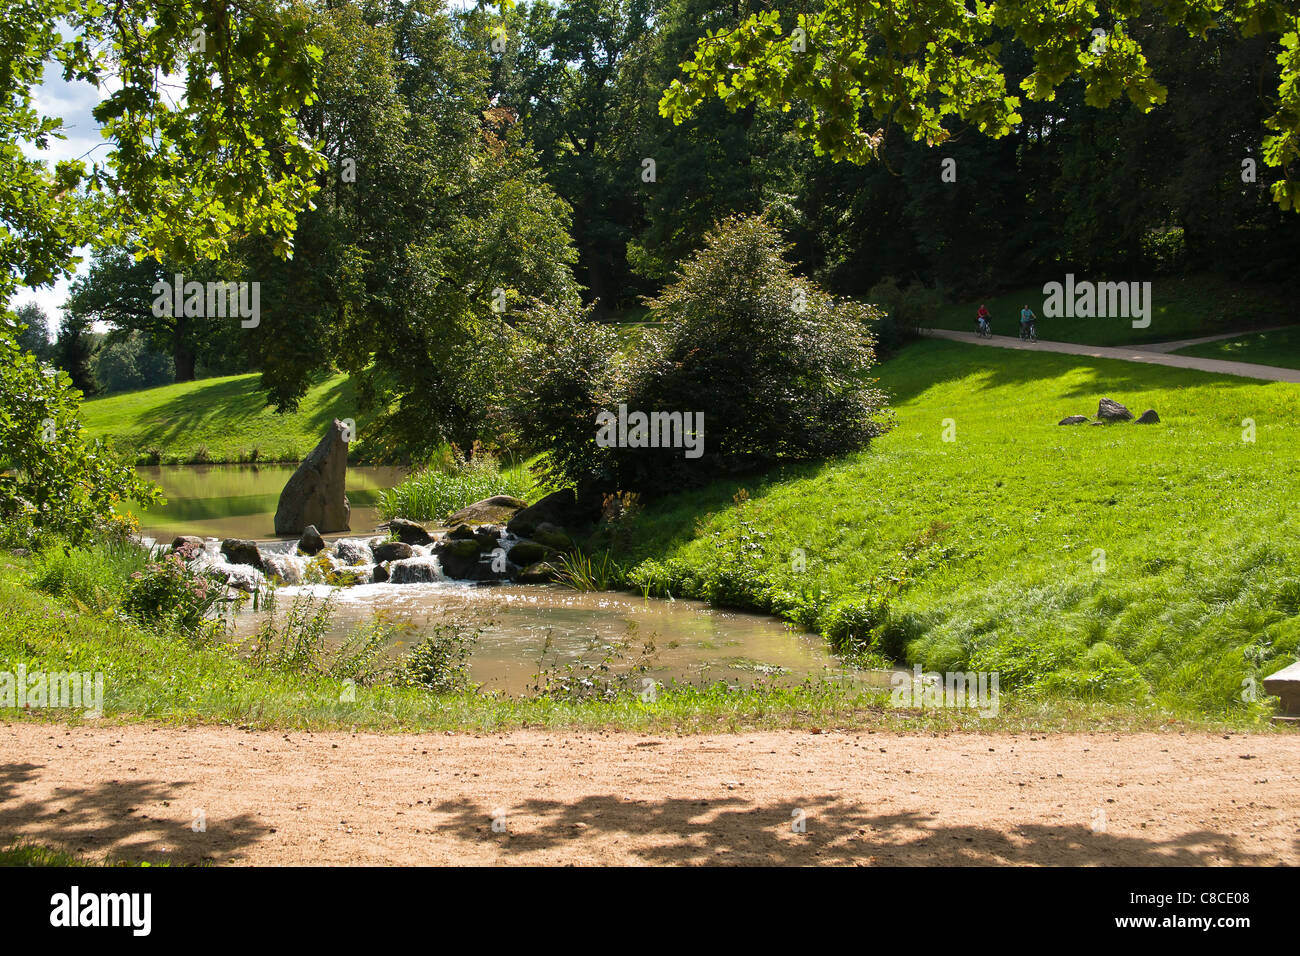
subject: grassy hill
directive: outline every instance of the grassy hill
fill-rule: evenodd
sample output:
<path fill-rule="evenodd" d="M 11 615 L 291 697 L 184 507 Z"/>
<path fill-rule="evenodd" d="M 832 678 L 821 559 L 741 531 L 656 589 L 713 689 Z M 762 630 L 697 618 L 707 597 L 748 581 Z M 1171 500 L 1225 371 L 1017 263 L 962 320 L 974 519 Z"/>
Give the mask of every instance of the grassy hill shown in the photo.
<path fill-rule="evenodd" d="M 1162 277 L 1152 280 L 1152 314 L 1149 328 L 1133 329 L 1131 320 L 1118 318 L 1042 318 L 1044 297 L 1041 285 L 954 304 L 942 310 L 933 323 L 937 328 L 971 331 L 975 328 L 975 314 L 981 302 L 989 305 L 995 333 L 1016 334 L 1020 309 L 1026 303 L 1040 318 L 1038 329 L 1041 339 L 1105 346 L 1117 346 L 1174 340 L 1237 330 L 1246 330 L 1283 324 L 1295 314 L 1295 291 L 1272 286 L 1243 283 L 1215 276 Z M 1132 277 L 1114 276 L 1115 281 Z"/>
<path fill-rule="evenodd" d="M 1191 346 L 1178 350 L 1177 354 L 1216 359 L 1247 362 L 1286 368 L 1300 369 L 1300 326 L 1296 326 L 1240 336 L 1235 338 Z"/>
<path fill-rule="evenodd" d="M 1300 388 L 1170 368 L 928 341 L 910 346 L 880 370 L 883 384 L 895 397 L 897 427 L 863 453 L 832 463 L 790 468 L 653 502 L 612 535 L 609 544 L 645 590 L 773 611 L 874 652 L 934 670 L 997 670 L 1005 688 L 1222 713 L 1249 709 L 1249 683 L 1296 657 L 1300 636 L 1300 475 L 1294 467 Z M 1124 402 L 1136 413 L 1155 406 L 1161 425 L 1057 426 L 1067 414 L 1093 414 L 1102 395 Z"/>
<path fill-rule="evenodd" d="M 358 424 L 358 435 L 364 437 L 364 417 L 359 413 L 350 381 L 340 374 L 313 385 L 295 413 L 279 414 L 266 405 L 265 393 L 259 389 L 257 373 L 208 379 L 119 394 L 88 401 L 82 406 L 82 423 L 92 436 L 107 438 L 115 448 L 143 463 L 156 463 L 276 461 L 298 462 L 316 445 L 333 418 L 353 418 Z"/>

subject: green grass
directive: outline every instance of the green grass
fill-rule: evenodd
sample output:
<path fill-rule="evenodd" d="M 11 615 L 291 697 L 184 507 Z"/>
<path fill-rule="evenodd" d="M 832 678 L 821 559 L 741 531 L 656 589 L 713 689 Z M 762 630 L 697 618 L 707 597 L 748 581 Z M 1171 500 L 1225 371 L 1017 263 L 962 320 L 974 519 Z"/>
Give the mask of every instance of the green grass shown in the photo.
<path fill-rule="evenodd" d="M 1178 350 L 1176 354 L 1215 359 L 1246 362 L 1285 368 L 1300 369 L 1300 326 L 1245 335 L 1235 338 L 1191 346 Z"/>
<path fill-rule="evenodd" d="M 363 440 L 365 418 L 359 410 L 352 387 L 345 375 L 333 376 L 314 385 L 304 397 L 296 413 L 280 414 L 266 404 L 266 394 L 259 389 L 257 373 L 207 379 L 118 394 L 85 402 L 81 420 L 90 436 L 108 438 L 115 449 L 140 462 L 172 464 L 206 460 L 215 463 L 233 463 L 253 460 L 298 462 L 317 444 L 334 418 L 353 418 Z M 161 452 L 161 462 L 152 457 L 153 451 Z"/>
<path fill-rule="evenodd" d="M 60 868 L 140 866 L 148 867 L 167 864 L 162 864 L 139 861 L 109 859 L 102 862 L 61 849 L 28 841 L 24 841 L 5 847 L 0 847 L 0 867 L 51 867 Z"/>
<path fill-rule="evenodd" d="M 974 332 L 976 311 L 981 302 L 989 305 L 995 334 L 1016 335 L 1020 309 L 1026 303 L 1039 317 L 1038 328 L 1040 339 L 1103 346 L 1117 346 L 1166 341 L 1278 325 L 1294 314 L 1295 291 L 1271 285 L 1259 286 L 1208 275 L 1152 279 L 1153 306 L 1150 327 L 1136 330 L 1129 319 L 1042 318 L 1044 297 L 1041 285 L 1019 289 L 1013 292 L 976 298 L 945 308 L 930 325 L 937 328 Z M 1132 280 L 1136 276 L 1084 276 L 1076 273 L 1076 281 Z M 1064 272 L 1053 280 L 1064 282 Z"/>
<path fill-rule="evenodd" d="M 1206 720 L 1170 711 L 1099 702 L 1016 700 L 1004 694 L 997 718 L 983 719 L 972 710 L 943 708 L 920 711 L 897 710 L 888 705 L 887 692 L 818 683 L 789 688 L 764 686 L 736 692 L 723 687 L 669 687 L 649 702 L 632 693 L 611 701 L 529 697 L 515 698 L 472 693 L 435 694 L 418 688 L 382 685 L 349 687 L 341 680 L 313 671 L 302 673 L 255 665 L 225 645 L 196 647 L 180 637 L 141 628 L 110 611 L 81 612 L 66 600 L 32 589 L 29 561 L 11 556 L 0 561 L 0 670 L 54 671 L 105 672 L 104 714 L 96 724 L 162 723 L 177 724 L 211 723 L 252 729 L 418 731 L 459 730 L 481 732 L 530 727 L 562 729 L 608 728 L 665 732 L 722 732 L 758 728 L 861 727 L 925 731 L 1130 730 L 1167 729 L 1171 720 L 1188 730 L 1253 726 L 1243 714 Z M 31 709 L 22 713 L 3 712 L 3 719 L 86 723 L 79 711 Z"/>
<path fill-rule="evenodd" d="M 498 495 L 507 495 L 529 501 L 538 497 L 536 482 L 526 463 L 516 462 L 502 466 L 494 459 L 481 456 L 467 462 L 451 459 L 433 464 L 408 477 L 396 487 L 379 492 L 376 500 L 380 515 L 385 519 L 402 518 L 418 521 L 442 521 L 450 514 L 472 503 Z"/>
<path fill-rule="evenodd" d="M 935 670 L 998 669 L 1006 686 L 1037 695 L 1120 701 L 1202 713 L 1247 713 L 1242 681 L 1270 673 L 1297 656 L 1300 638 L 1300 475 L 1294 466 L 1300 389 L 1284 383 L 1262 383 L 1177 369 L 931 341 L 912 345 L 880 369 L 883 384 L 896 398 L 897 426 L 865 452 L 834 463 L 804 466 L 723 483 L 654 503 L 614 532 L 608 542 L 632 580 L 660 591 L 776 611 L 822 628 L 866 617 L 877 651 Z M 1066 414 L 1094 414 L 1100 396 L 1111 396 L 1137 410 L 1156 407 L 1163 424 L 1057 427 Z M 949 527 L 910 564 L 899 555 L 935 521 Z M 1256 442 L 1243 441 L 1243 419 L 1255 422 Z M 884 594 L 888 611 L 876 615 L 871 600 Z M 941 440 L 950 418 L 956 441 Z"/>

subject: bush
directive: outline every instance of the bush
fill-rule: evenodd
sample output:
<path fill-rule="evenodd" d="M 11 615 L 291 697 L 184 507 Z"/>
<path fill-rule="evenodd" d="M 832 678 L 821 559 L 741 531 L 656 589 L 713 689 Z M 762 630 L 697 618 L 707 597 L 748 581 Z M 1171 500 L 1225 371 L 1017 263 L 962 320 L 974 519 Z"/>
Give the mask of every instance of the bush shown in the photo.
<path fill-rule="evenodd" d="M 377 506 L 382 517 L 389 519 L 400 517 L 418 521 L 439 521 L 468 504 L 497 495 L 508 495 L 525 499 L 534 494 L 534 480 L 524 465 L 511 465 L 503 470 L 496 459 L 482 452 L 467 460 L 453 447 L 446 460 L 438 462 L 407 478 L 399 485 L 380 494 Z"/>
<path fill-rule="evenodd" d="M 80 397 L 66 374 L 45 366 L 18 345 L 16 324 L 9 313 L 0 314 L 0 439 L 0 522 L 64 536 L 76 544 L 106 529 L 117 532 L 133 528 L 132 519 L 116 510 L 129 498 L 147 506 L 161 498 L 158 488 L 136 476 L 133 466 L 115 461 L 102 444 L 85 439 L 78 417 Z"/>
<path fill-rule="evenodd" d="M 933 324 L 943 306 L 943 301 L 937 290 L 931 289 L 915 281 L 902 290 L 896 279 L 889 277 L 876 284 L 868 294 L 868 300 L 884 310 L 872 327 L 881 352 L 891 354 L 919 336 L 921 328 Z"/>
<path fill-rule="evenodd" d="M 173 553 L 130 575 L 122 605 L 124 611 L 136 621 L 158 630 L 173 630 L 204 644 L 224 631 L 225 621 L 212 613 L 225 600 L 225 586 L 192 570 L 179 553 Z"/>
<path fill-rule="evenodd" d="M 403 660 L 394 674 L 393 683 L 397 686 L 417 687 L 437 693 L 458 692 L 469 689 L 469 659 L 479 634 L 465 634 L 453 625 L 436 626 L 434 635 L 418 643 Z"/>
<path fill-rule="evenodd" d="M 704 248 L 680 268 L 677 279 L 652 305 L 652 318 L 663 324 L 633 356 L 625 395 L 628 411 L 704 413 L 702 454 L 688 459 L 681 448 L 616 448 L 617 487 L 623 490 L 663 492 L 769 466 L 777 462 L 817 459 L 858 450 L 884 430 L 885 394 L 872 387 L 869 375 L 875 358 L 868 324 L 879 316 L 873 307 L 833 299 L 813 283 L 795 276 L 783 257 L 783 246 L 776 228 L 762 216 L 729 218 L 707 235 Z"/>

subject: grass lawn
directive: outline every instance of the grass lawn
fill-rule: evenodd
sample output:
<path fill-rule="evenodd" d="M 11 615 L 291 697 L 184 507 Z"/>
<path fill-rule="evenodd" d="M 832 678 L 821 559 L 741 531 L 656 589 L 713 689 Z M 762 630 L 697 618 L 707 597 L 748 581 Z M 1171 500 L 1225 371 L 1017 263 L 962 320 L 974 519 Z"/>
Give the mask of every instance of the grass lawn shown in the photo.
<path fill-rule="evenodd" d="M 1253 363 L 1300 370 L 1300 325 L 1289 328 L 1245 335 L 1236 338 L 1201 344 L 1180 349 L 1176 354 Z"/>
<path fill-rule="evenodd" d="M 295 413 L 281 414 L 266 405 L 265 394 L 258 387 L 259 374 L 214 378 L 113 395 L 88 401 L 82 407 L 82 423 L 91 436 L 108 438 L 116 449 L 140 461 L 170 464 L 204 460 L 219 464 L 254 460 L 299 462 L 319 441 L 333 418 L 351 418 L 358 423 L 358 436 L 364 436 L 364 416 L 359 412 L 351 384 L 345 376 L 337 375 L 312 386 Z"/>
<path fill-rule="evenodd" d="M 1175 340 L 1241 329 L 1279 325 L 1295 314 L 1295 294 L 1275 286 L 1256 286 L 1213 276 L 1164 277 L 1152 280 L 1152 310 L 1150 327 L 1136 330 L 1129 319 L 1043 318 L 1043 295 L 1041 285 L 951 305 L 939 314 L 932 325 L 937 328 L 974 331 L 975 313 L 981 302 L 989 305 L 995 334 L 1016 335 L 1020 309 L 1026 303 L 1040 317 L 1038 329 L 1041 339 L 1104 346 L 1117 346 Z M 1115 282 L 1134 277 L 1114 276 Z M 1087 278 L 1076 273 L 1076 280 Z M 1064 281 L 1064 274 L 1054 280 Z"/>
<path fill-rule="evenodd" d="M 828 631 L 836 627 L 897 659 L 933 670 L 998 670 L 1004 686 L 1087 699 L 1146 701 L 1213 714 L 1248 710 L 1249 684 L 1296 658 L 1300 634 L 1300 474 L 1294 467 L 1300 389 L 1284 383 L 1258 383 L 1178 369 L 930 341 L 910 346 L 880 370 L 882 383 L 895 397 L 898 424 L 869 450 L 835 463 L 803 466 L 717 484 L 651 504 L 614 533 L 609 542 L 636 582 L 654 591 L 769 609 Z M 1161 413 L 1160 425 L 1057 426 L 1067 414 L 1094 414 L 1101 395 Z M 903 550 L 937 522 L 938 540 L 905 562 Z M 1243 419 L 1255 422 L 1254 442 L 1243 441 Z M 872 596 L 886 594 L 888 611 L 873 609 Z M 955 441 L 942 440 L 946 423 Z"/>

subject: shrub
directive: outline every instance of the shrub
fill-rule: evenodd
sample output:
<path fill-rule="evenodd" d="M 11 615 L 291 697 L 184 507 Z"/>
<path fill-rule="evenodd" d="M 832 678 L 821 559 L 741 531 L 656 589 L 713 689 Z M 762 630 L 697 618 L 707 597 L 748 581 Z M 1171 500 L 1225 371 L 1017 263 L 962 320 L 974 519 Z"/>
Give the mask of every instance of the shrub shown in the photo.
<path fill-rule="evenodd" d="M 872 326 L 880 351 L 890 354 L 918 337 L 920 328 L 932 323 L 944 305 L 939 292 L 914 281 L 903 290 L 895 278 L 889 277 L 876 284 L 868 293 L 868 300 L 883 310 Z"/>
<path fill-rule="evenodd" d="M 226 589 L 223 585 L 192 570 L 180 554 L 173 553 L 130 575 L 122 603 L 123 610 L 136 621 L 159 630 L 174 630 L 203 644 L 224 632 L 225 621 L 213 612 L 225 601 Z"/>
<path fill-rule="evenodd" d="M 33 561 L 34 571 L 33 584 L 38 589 L 70 600 L 87 608 L 98 610 L 108 609 L 119 603 L 133 574 L 144 571 L 149 562 L 146 551 L 125 537 L 118 537 L 77 547 L 54 544 L 37 553 Z"/>
<path fill-rule="evenodd" d="M 0 313 L 0 442 L 0 521 L 64 536 L 76 544 L 104 530 L 131 530 L 132 519 L 116 509 L 131 498 L 146 506 L 160 499 L 158 488 L 136 476 L 133 466 L 116 461 L 101 442 L 89 442 L 84 436 L 78 417 L 80 398 L 67 374 L 43 365 L 18 345 L 16 324 L 9 313 Z"/>
<path fill-rule="evenodd" d="M 777 229 L 762 216 L 735 216 L 708 233 L 703 250 L 681 266 L 676 281 L 651 303 L 653 319 L 663 323 L 633 355 L 625 395 L 629 411 L 703 412 L 704 438 L 701 457 L 688 459 L 681 448 L 618 448 L 615 453 L 618 489 L 664 492 L 785 461 L 818 459 L 859 449 L 884 430 L 885 397 L 869 380 L 875 352 L 867 324 L 879 316 L 874 307 L 834 299 L 811 282 L 797 277 L 782 257 L 784 250 Z"/>
<path fill-rule="evenodd" d="M 442 625 L 435 628 L 434 634 L 417 644 L 403 660 L 396 670 L 393 681 L 396 686 L 419 687 L 436 693 L 459 692 L 470 688 L 468 661 L 479 633 L 467 634 L 452 625 Z"/>

